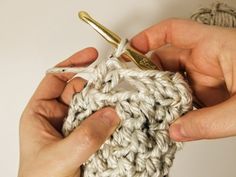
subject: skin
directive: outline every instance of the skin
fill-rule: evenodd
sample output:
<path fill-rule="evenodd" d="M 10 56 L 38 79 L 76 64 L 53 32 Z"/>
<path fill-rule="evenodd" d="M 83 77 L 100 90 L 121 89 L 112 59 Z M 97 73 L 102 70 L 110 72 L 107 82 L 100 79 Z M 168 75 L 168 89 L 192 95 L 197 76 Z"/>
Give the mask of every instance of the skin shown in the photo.
<path fill-rule="evenodd" d="M 236 29 L 215 27 L 204 25 L 187 20 L 173 19 L 169 19 L 151 27 L 145 30 L 134 37 L 131 42 L 135 48 L 144 53 L 151 51 L 153 52 L 152 57 L 153 62 L 159 66 L 164 70 L 177 71 L 185 71 L 194 94 L 197 98 L 204 106 L 204 108 L 192 111 L 181 117 L 171 125 L 169 132 L 172 139 L 176 141 L 186 141 L 227 137 L 236 135 L 236 99 L 235 95 L 236 87 Z M 113 108 L 108 107 L 98 111 L 82 122 L 68 137 L 64 138 L 61 133 L 61 127 L 68 110 L 68 106 L 73 94 L 82 90 L 86 81 L 78 77 L 67 83 L 74 75 L 70 73 L 64 73 L 62 74 L 47 74 L 43 79 L 39 86 L 30 100 L 23 113 L 20 122 L 20 164 L 18 177 L 80 177 L 80 167 L 103 143 L 112 133 L 118 125 L 120 120 L 115 112 Z M 87 48 L 75 54 L 66 60 L 56 66 L 69 66 L 76 67 L 85 66 L 93 62 L 97 57 L 97 51 L 93 48 Z"/>
<path fill-rule="evenodd" d="M 189 20 L 173 19 L 169 19 L 147 29 L 135 36 L 132 40 L 132 45 L 141 52 L 146 53 L 153 50 L 152 61 L 164 70 L 177 71 L 185 71 L 189 82 L 194 94 L 197 98 L 205 107 L 198 110 L 192 111 L 181 117 L 171 125 L 169 132 L 172 139 L 176 141 L 187 141 L 203 139 L 209 139 L 227 137 L 236 135 L 236 98 L 235 94 L 236 90 L 236 30 L 232 28 L 224 28 L 200 24 Z"/>
<path fill-rule="evenodd" d="M 65 117 L 68 111 L 68 105 L 74 93 L 81 91 L 86 81 L 79 78 L 77 78 L 67 84 L 67 81 L 73 77 L 73 74 L 47 74 L 42 81 L 23 112 L 20 123 L 20 164 L 18 177 L 80 177 L 80 167 L 103 143 L 111 134 L 119 123 L 119 119 L 113 108 L 105 108 L 98 111 L 82 122 L 80 126 L 67 137 L 65 139 L 60 132 L 64 117 Z M 87 48 L 75 54 L 66 60 L 58 64 L 57 66 L 72 66 L 74 67 L 85 66 L 94 61 L 97 57 L 97 51 L 93 48 Z"/>

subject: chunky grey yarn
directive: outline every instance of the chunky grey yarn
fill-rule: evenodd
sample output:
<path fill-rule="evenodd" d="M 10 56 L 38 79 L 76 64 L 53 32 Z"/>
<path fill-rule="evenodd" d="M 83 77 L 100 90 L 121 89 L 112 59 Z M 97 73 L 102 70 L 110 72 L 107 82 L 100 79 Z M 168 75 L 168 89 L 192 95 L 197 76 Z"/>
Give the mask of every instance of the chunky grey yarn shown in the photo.
<path fill-rule="evenodd" d="M 198 22 L 209 25 L 215 25 L 225 27 L 236 27 L 236 10 L 232 7 L 231 7 L 224 3 L 214 3 L 211 8 L 201 8 L 195 13 L 190 18 Z"/>
<path fill-rule="evenodd" d="M 127 68 L 117 59 L 122 52 L 122 47 L 126 47 L 121 45 L 114 55 L 110 57 L 96 66 L 87 70 L 87 74 L 82 70 L 74 68 L 54 68 L 49 72 L 78 72 L 80 76 L 92 75 L 88 81 L 87 85 L 80 93 L 76 93 L 71 101 L 69 111 L 63 126 L 63 132 L 65 137 L 85 119 L 94 112 L 106 106 L 113 106 L 121 119 L 120 125 L 113 134 L 101 147 L 83 166 L 83 177 L 90 177 L 164 177 L 169 176 L 169 169 L 172 165 L 176 150 L 183 144 L 174 142 L 169 138 L 168 131 L 169 125 L 177 118 L 192 109 L 192 99 L 191 92 L 187 84 L 184 80 L 181 74 L 164 71 L 157 71 L 151 70 L 145 71 L 135 68 Z M 191 16 L 192 19 L 204 24 L 228 27 L 236 27 L 236 14 L 235 10 L 222 3 L 216 3 L 210 8 L 202 8 Z"/>
<path fill-rule="evenodd" d="M 181 74 L 164 71 L 150 70 L 145 71 L 137 68 L 126 68 L 117 58 L 117 51 L 115 56 L 109 58 L 90 70 L 93 75 L 92 79 L 88 81 L 86 87 L 79 93 L 75 94 L 70 105 L 68 116 L 65 120 L 63 127 L 63 132 L 66 136 L 84 120 L 95 111 L 107 106 L 113 106 L 121 119 L 121 124 L 107 141 L 103 145 L 84 165 L 84 177 L 108 177 L 112 176 L 119 177 L 149 177 L 153 176 L 160 177 L 167 176 L 177 149 L 182 144 L 174 142 L 169 138 L 168 132 L 169 124 L 192 108 L 192 99 L 190 90 L 187 84 L 184 80 Z"/>

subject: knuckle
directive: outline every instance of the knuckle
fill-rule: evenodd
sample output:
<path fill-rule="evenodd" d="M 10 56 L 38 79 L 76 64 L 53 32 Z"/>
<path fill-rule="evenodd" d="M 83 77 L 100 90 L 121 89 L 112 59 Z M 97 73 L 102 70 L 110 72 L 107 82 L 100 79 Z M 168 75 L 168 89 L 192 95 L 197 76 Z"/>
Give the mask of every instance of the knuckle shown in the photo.
<path fill-rule="evenodd" d="M 168 28 L 174 28 L 172 27 L 176 26 L 176 24 L 181 20 L 178 18 L 170 18 L 163 21 L 163 23 L 165 23 Z"/>
<path fill-rule="evenodd" d="M 170 43 L 172 41 L 173 35 L 174 34 L 172 34 L 175 29 L 175 27 L 177 23 L 178 20 L 175 18 L 171 18 L 166 20 L 165 20 L 162 22 L 166 28 L 165 31 L 166 29 L 165 43 Z"/>
<path fill-rule="evenodd" d="M 166 32 L 166 36 L 165 41 L 167 43 L 175 43 L 176 37 L 178 37 L 177 33 L 182 32 L 182 28 L 186 26 L 186 24 L 193 23 L 197 23 L 189 20 L 187 20 L 176 18 L 170 18 L 168 19 L 167 19 L 162 22 L 164 27 L 165 27 Z"/>
<path fill-rule="evenodd" d="M 55 107 L 47 102 L 48 101 L 41 100 L 36 101 L 32 102 L 32 114 L 39 115 L 44 117 L 48 117 L 49 118 L 54 117 L 55 112 L 53 111 L 55 111 Z"/>

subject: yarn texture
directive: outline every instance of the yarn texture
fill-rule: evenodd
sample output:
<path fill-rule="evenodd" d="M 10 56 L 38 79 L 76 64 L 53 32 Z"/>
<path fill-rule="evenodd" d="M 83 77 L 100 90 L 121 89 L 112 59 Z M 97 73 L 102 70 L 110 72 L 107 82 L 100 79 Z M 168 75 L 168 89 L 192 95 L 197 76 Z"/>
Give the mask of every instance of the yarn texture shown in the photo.
<path fill-rule="evenodd" d="M 84 176 L 89 177 L 98 176 L 96 177 L 115 176 L 141 176 L 145 177 L 150 176 L 164 176 L 168 174 L 169 168 L 172 164 L 173 158 L 179 144 L 171 141 L 168 135 L 168 129 L 171 122 L 186 112 L 190 110 L 192 101 L 189 87 L 179 73 L 175 73 L 159 71 L 142 71 L 139 69 L 127 69 L 123 68 L 120 62 L 117 58 L 109 58 L 106 63 L 100 63 L 94 71 L 96 78 L 87 84 L 81 93 L 75 94 L 71 103 L 69 112 L 63 126 L 63 131 L 66 136 L 83 121 L 83 120 L 94 112 L 106 106 L 111 106 L 115 107 L 117 113 L 121 119 L 121 123 L 118 129 L 114 133 L 92 157 L 88 161 L 84 166 Z M 121 83 L 126 83 L 132 89 L 118 87 Z"/>
<path fill-rule="evenodd" d="M 213 4 L 212 4 L 211 8 L 206 8 L 208 7 L 201 8 L 195 13 L 190 18 L 198 22 L 209 25 L 214 25 L 224 27 L 236 27 L 236 10 L 232 7 L 231 7 L 224 3 L 215 3 Z"/>
<path fill-rule="evenodd" d="M 107 139 L 97 152 L 89 158 L 89 159 L 83 166 L 82 173 L 84 177 L 165 177 L 169 176 L 169 169 L 172 165 L 176 151 L 182 146 L 182 143 L 178 143 L 171 140 L 168 134 L 168 130 L 171 123 L 179 117 L 192 109 L 192 97 L 190 88 L 180 73 L 175 73 L 166 71 L 150 70 L 141 70 L 137 68 L 127 68 L 125 64 L 118 59 L 124 50 L 127 41 L 123 40 L 114 54 L 107 59 L 94 66 L 86 68 L 53 68 L 48 72 L 73 72 L 78 73 L 76 76 L 85 78 L 88 82 L 82 91 L 74 95 L 70 105 L 68 115 L 65 119 L 62 131 L 66 137 L 86 118 L 96 111 L 104 107 L 109 106 L 114 107 L 121 120 L 120 124 L 111 137 Z M 210 8 L 202 8 L 190 17 L 194 20 L 204 24 L 231 27 L 236 27 L 236 11 L 225 4 L 217 3 Z"/>
<path fill-rule="evenodd" d="M 181 74 L 165 71 L 149 70 L 145 71 L 137 68 L 126 68 L 124 64 L 118 58 L 122 53 L 122 47 L 126 46 L 121 44 L 115 54 L 99 64 L 90 71 L 93 75 L 83 90 L 79 93 L 75 94 L 70 105 L 68 116 L 65 120 L 63 127 L 63 132 L 66 136 L 78 126 L 85 119 L 94 112 L 106 106 L 111 106 L 115 108 L 117 113 L 121 119 L 120 125 L 113 134 L 102 146 L 84 165 L 84 177 L 108 177 L 112 176 L 121 177 L 125 176 L 130 177 L 136 177 L 167 176 L 173 160 L 175 152 L 183 144 L 174 142 L 169 137 L 168 132 L 169 124 L 192 108 L 192 99 L 191 92 L 187 84 L 184 80 Z"/>

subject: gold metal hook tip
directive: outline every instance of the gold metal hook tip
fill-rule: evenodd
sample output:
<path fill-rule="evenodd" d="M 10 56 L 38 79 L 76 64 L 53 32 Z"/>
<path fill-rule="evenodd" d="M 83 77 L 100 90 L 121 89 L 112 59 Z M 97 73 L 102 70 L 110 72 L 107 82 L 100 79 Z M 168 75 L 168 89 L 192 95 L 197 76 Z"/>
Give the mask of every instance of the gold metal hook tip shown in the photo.
<path fill-rule="evenodd" d="M 80 11 L 78 14 L 79 18 L 88 24 L 96 31 L 106 40 L 115 47 L 117 48 L 121 41 L 121 38 L 116 34 L 101 24 L 91 17 L 88 13 L 84 11 Z M 151 60 L 147 58 L 147 57 L 136 50 L 129 45 L 128 45 L 122 57 L 127 58 L 133 61 L 139 68 L 144 69 L 158 69 L 156 65 L 155 64 L 151 62 Z"/>
<path fill-rule="evenodd" d="M 80 19 L 85 21 L 86 19 L 91 18 L 89 14 L 88 13 L 84 11 L 80 11 L 78 14 L 78 15 Z"/>
<path fill-rule="evenodd" d="M 79 18 L 88 24 L 96 31 L 105 39 L 115 47 L 117 47 L 119 44 L 121 40 L 119 36 L 101 24 L 91 17 L 88 13 L 84 11 L 80 11 L 78 14 Z"/>

